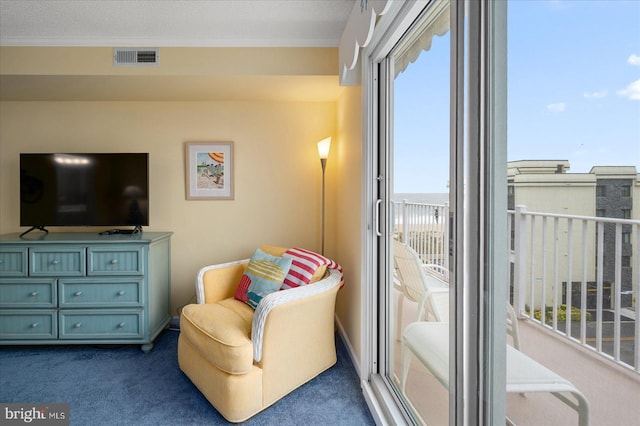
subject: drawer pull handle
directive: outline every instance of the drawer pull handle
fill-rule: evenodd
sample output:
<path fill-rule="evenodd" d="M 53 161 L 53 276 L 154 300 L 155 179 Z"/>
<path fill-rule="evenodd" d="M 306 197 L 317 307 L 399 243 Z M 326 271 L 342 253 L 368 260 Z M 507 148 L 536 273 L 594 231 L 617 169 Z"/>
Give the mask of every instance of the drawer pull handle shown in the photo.
<path fill-rule="evenodd" d="M 118 263 L 118 259 L 113 259 L 112 261 L 111 259 L 111 264 L 115 265 L 116 264 Z"/>
<path fill-rule="evenodd" d="M 59 260 L 55 259 L 50 262 L 54 265 L 58 265 L 59 264 Z"/>
<path fill-rule="evenodd" d="M 82 323 L 75 323 L 73 327 L 77 329 L 82 327 Z"/>
<path fill-rule="evenodd" d="M 122 322 L 118 324 L 118 328 L 122 329 L 123 328 L 124 328 L 126 324 L 125 322 Z"/>
<path fill-rule="evenodd" d="M 74 293 L 74 296 L 80 296 L 84 293 L 82 291 L 78 291 Z"/>
<path fill-rule="evenodd" d="M 34 329 L 38 327 L 39 325 L 39 323 L 32 323 L 30 326 L 30 328 Z"/>
<path fill-rule="evenodd" d="M 120 291 L 116 294 L 119 296 L 123 296 L 125 295 L 125 291 Z"/>
<path fill-rule="evenodd" d="M 34 297 L 38 295 L 38 292 L 36 291 L 34 291 L 30 293 L 30 296 Z"/>

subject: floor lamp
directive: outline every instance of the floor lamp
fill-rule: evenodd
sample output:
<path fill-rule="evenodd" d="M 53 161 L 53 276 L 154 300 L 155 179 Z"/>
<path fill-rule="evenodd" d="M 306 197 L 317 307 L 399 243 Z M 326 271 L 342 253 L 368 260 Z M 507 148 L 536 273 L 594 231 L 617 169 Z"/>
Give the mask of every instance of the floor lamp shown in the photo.
<path fill-rule="evenodd" d="M 322 140 L 317 143 L 318 148 L 318 152 L 320 159 L 322 170 L 322 231 L 321 254 L 324 255 L 324 246 L 325 224 L 325 174 L 326 164 L 329 153 L 331 141 L 331 136 Z"/>

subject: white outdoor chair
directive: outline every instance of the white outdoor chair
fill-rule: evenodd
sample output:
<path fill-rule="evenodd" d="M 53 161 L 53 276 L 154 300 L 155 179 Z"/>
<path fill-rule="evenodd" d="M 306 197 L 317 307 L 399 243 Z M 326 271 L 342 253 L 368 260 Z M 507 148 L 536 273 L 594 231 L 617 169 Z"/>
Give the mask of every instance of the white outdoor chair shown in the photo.
<path fill-rule="evenodd" d="M 506 392 L 523 394 L 541 392 L 550 393 L 568 406 L 576 411 L 578 415 L 578 425 L 583 426 L 589 426 L 589 406 L 586 397 L 570 382 L 531 358 L 519 350 L 520 345 L 517 318 L 511 305 L 507 304 L 507 332 L 513 340 L 513 346 L 507 345 L 506 349 Z M 405 329 L 402 336 L 400 390 L 404 394 L 412 355 L 422 363 L 445 388 L 449 390 L 449 325 L 445 322 L 432 322 L 418 321 L 408 325 Z"/>
<path fill-rule="evenodd" d="M 424 265 L 418 254 L 409 246 L 394 239 L 394 259 L 395 275 L 394 286 L 399 292 L 397 307 L 396 332 L 397 339 L 400 338 L 404 298 L 419 304 L 415 321 L 419 321 L 425 318 L 440 321 L 448 321 L 449 311 L 449 287 L 447 282 L 448 270 L 440 265 Z"/>

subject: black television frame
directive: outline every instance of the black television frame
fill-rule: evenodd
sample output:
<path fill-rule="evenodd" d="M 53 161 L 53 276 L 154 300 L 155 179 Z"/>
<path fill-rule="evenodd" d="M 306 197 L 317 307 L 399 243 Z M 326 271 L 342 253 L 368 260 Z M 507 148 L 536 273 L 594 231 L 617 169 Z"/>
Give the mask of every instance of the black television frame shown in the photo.
<path fill-rule="evenodd" d="M 63 153 L 20 153 L 20 226 L 30 226 L 29 230 L 25 231 L 22 235 L 36 229 L 46 232 L 45 226 L 68 227 L 99 226 L 104 227 L 133 226 L 132 230 L 115 228 L 104 233 L 134 234 L 140 232 L 143 226 L 149 226 L 149 154 L 140 152 L 93 153 Z"/>

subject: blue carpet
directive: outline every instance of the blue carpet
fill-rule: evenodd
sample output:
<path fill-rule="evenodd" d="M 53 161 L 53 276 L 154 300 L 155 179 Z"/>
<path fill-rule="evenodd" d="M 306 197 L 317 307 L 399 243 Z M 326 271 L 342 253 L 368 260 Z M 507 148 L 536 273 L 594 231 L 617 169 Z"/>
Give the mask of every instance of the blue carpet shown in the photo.
<path fill-rule="evenodd" d="M 179 369 L 177 362 L 177 349 L 178 331 L 165 331 L 156 340 L 156 344 L 149 354 L 142 353 L 138 346 L 58 346 L 0 347 L 0 403 L 69 403 L 70 425 L 207 425 L 228 424 Z M 342 340 L 337 335 L 338 360 L 336 365 L 244 423 L 250 425 L 374 425 L 361 391 L 359 381 Z"/>

